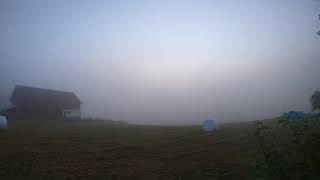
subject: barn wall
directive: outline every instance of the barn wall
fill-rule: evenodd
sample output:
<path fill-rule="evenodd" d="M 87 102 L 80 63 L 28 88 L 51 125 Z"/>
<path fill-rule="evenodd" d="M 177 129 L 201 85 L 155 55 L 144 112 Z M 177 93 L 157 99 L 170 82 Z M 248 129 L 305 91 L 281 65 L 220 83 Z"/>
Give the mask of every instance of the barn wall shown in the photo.
<path fill-rule="evenodd" d="M 54 107 L 21 107 L 17 109 L 17 118 L 20 119 L 31 119 L 48 120 L 52 120 L 63 119 L 62 112 L 62 110 L 58 108 Z"/>
<path fill-rule="evenodd" d="M 81 109 L 79 108 L 72 108 L 64 109 L 60 107 L 48 107 L 44 106 L 40 107 L 41 106 L 36 106 L 30 107 L 31 106 L 27 107 L 19 107 L 11 108 L 6 111 L 6 116 L 8 119 L 19 120 L 52 120 L 73 119 L 81 119 Z"/>

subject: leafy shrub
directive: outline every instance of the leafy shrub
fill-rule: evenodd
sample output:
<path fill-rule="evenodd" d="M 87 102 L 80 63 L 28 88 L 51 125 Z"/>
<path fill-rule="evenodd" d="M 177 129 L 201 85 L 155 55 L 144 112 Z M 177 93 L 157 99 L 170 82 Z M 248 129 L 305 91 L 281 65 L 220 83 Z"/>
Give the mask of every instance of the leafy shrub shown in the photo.
<path fill-rule="evenodd" d="M 300 120 L 291 120 L 282 118 L 278 122 L 281 128 L 281 133 L 265 125 L 260 121 L 257 122 L 257 129 L 254 135 L 256 137 L 258 149 L 257 158 L 252 164 L 252 172 L 251 179 L 269 180 L 280 180 L 284 179 L 289 180 L 300 180 L 298 179 L 311 180 L 320 179 L 320 119 L 316 118 L 308 118 Z"/>

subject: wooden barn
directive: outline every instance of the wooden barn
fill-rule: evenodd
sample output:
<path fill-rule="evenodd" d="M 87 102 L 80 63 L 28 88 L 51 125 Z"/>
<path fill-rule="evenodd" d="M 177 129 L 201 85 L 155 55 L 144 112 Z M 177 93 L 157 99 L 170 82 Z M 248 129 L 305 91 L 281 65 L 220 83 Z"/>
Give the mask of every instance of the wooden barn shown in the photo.
<path fill-rule="evenodd" d="M 77 96 L 72 92 L 68 92 L 53 90 L 31 87 L 26 86 L 16 85 L 11 97 L 10 100 L 13 106 L 12 108 L 8 109 L 7 114 L 8 119 L 39 119 L 46 120 L 69 119 L 81 119 L 81 102 Z"/>

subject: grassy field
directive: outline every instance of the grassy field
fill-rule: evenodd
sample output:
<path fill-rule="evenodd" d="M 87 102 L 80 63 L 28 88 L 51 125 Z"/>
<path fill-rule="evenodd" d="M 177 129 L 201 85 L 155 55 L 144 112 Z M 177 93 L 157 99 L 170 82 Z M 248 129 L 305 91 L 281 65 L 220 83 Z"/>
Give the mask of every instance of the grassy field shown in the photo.
<path fill-rule="evenodd" d="M 117 125 L 101 121 L 10 121 L 8 125 L 9 131 L 0 132 L 0 180 L 27 179 L 106 179 L 154 180 L 207 179 L 246 179 L 249 169 L 249 165 L 255 155 L 256 146 L 255 138 L 248 135 L 255 130 L 253 122 L 247 123 L 221 124 L 221 130 L 211 136 L 207 136 L 202 133 L 200 127 L 193 126 L 187 127 L 171 127 L 124 125 Z"/>

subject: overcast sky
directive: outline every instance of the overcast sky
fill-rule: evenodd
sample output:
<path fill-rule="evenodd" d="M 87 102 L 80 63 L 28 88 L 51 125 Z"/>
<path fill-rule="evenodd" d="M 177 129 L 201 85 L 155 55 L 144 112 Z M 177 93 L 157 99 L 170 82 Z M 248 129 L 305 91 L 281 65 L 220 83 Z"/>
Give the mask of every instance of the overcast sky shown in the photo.
<path fill-rule="evenodd" d="M 316 33 L 320 28 L 318 17 L 320 10 L 320 2 L 312 0 L 242 0 L 193 0 L 157 0 L 99 1 L 89 0 L 85 1 L 75 0 L 0 0 L 0 108 L 8 106 L 11 92 L 16 84 L 75 92 L 83 102 L 82 110 L 85 117 L 98 117 L 127 120 L 132 123 L 161 124 L 198 124 L 209 115 L 225 122 L 261 119 L 273 117 L 290 110 L 310 111 L 309 98 L 313 91 L 320 90 L 320 38 Z"/>

